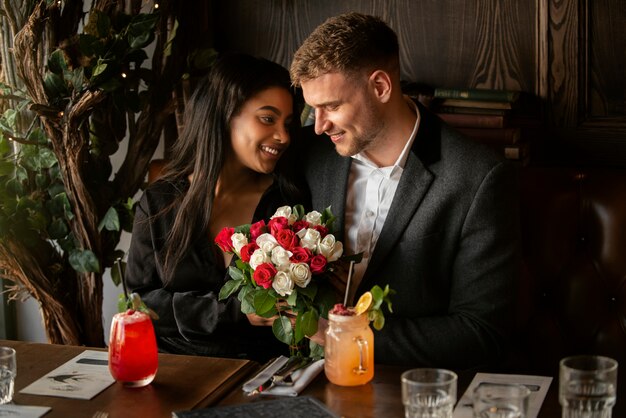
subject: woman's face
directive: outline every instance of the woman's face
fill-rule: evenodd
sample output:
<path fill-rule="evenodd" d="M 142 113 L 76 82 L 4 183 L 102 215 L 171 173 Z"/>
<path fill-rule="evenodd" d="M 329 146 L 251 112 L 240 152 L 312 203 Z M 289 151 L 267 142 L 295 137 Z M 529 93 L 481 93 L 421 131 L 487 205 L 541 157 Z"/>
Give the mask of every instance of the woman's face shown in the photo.
<path fill-rule="evenodd" d="M 293 115 L 293 101 L 291 93 L 283 87 L 270 87 L 256 94 L 244 103 L 239 113 L 232 118 L 230 123 L 231 135 L 231 144 L 235 159 L 243 166 L 260 173 L 272 173 L 279 159 L 289 145 L 290 141 L 289 130 Z"/>

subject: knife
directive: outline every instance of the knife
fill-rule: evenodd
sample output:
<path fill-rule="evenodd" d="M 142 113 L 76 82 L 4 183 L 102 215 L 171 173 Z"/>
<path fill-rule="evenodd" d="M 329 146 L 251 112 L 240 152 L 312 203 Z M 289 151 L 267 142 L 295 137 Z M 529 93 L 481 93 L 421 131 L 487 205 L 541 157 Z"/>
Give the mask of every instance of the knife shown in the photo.
<path fill-rule="evenodd" d="M 252 396 L 268 390 L 275 386 L 276 384 L 280 384 L 296 370 L 310 363 L 310 359 L 294 356 L 295 357 L 290 357 L 288 361 L 274 374 L 256 388 L 249 392 L 248 391 L 248 396 Z"/>

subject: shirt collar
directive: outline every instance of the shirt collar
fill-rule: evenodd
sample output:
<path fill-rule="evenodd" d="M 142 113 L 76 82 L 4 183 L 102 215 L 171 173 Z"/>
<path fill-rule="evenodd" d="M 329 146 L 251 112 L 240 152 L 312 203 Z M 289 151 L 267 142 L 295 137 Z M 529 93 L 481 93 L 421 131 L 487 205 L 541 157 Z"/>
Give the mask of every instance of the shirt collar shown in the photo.
<path fill-rule="evenodd" d="M 416 104 L 406 95 L 404 97 L 408 105 L 413 109 L 417 116 L 412 132 L 407 140 L 405 145 L 401 153 L 396 161 L 392 166 L 386 167 L 379 167 L 373 162 L 363 153 L 358 153 L 352 156 L 353 159 L 373 168 L 377 168 L 386 171 L 392 172 L 394 168 L 404 169 L 404 167 L 408 158 L 409 152 L 415 139 L 420 123 L 420 113 Z"/>

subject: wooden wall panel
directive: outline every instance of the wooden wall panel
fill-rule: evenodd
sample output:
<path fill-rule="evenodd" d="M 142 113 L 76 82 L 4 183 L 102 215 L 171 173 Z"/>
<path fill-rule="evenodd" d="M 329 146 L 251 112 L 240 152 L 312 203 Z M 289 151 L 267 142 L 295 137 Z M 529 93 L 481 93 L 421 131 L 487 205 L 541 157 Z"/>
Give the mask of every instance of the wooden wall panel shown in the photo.
<path fill-rule="evenodd" d="M 539 99 L 537 109 L 546 127 L 541 138 L 541 152 L 547 156 L 545 161 L 626 166 L 626 0 L 238 0 L 212 0 L 215 47 L 219 50 L 236 50 L 266 57 L 288 67 L 294 52 L 313 29 L 327 18 L 348 11 L 357 11 L 381 16 L 398 34 L 401 50 L 401 69 L 404 80 L 424 83 L 434 86 L 517 89 L 533 94 Z"/>
<path fill-rule="evenodd" d="M 388 1 L 378 0 L 340 1 L 233 0 L 219 3 L 215 12 L 218 24 L 216 48 L 224 50 L 237 50 L 267 57 L 288 66 L 296 49 L 314 28 L 328 17 L 349 11 L 356 11 L 380 16 L 397 31 L 401 48 L 401 60 L 403 79 L 437 86 L 480 87 L 518 89 L 535 93 L 539 90 L 536 78 L 536 9 L 534 0 L 490 0 L 476 1 L 440 0 L 402 0 Z"/>

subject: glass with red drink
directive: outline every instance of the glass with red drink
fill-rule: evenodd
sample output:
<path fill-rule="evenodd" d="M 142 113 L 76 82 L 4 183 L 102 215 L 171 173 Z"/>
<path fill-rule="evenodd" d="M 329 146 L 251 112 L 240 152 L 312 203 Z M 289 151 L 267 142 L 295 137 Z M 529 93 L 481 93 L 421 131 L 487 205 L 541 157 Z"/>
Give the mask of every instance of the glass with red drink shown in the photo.
<path fill-rule="evenodd" d="M 117 380 L 130 387 L 141 387 L 150 384 L 156 374 L 158 362 L 156 339 L 152 322 L 150 316 L 140 311 L 130 309 L 125 312 L 115 314 L 112 321 L 109 345 L 109 368 L 112 376 Z"/>

